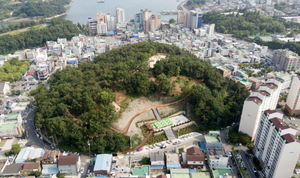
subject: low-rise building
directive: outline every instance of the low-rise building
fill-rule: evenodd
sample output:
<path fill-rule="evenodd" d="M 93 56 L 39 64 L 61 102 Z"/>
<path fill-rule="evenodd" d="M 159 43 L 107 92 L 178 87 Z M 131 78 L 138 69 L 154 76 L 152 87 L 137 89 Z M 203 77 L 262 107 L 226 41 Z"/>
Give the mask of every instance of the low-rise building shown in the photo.
<path fill-rule="evenodd" d="M 8 94 L 10 91 L 10 89 L 9 82 L 0 82 L 0 96 L 4 96 Z"/>
<path fill-rule="evenodd" d="M 80 169 L 81 161 L 80 156 L 72 153 L 68 153 L 70 154 L 65 154 L 61 155 L 58 161 L 58 166 L 59 172 L 63 174 L 63 175 L 70 176 L 77 176 Z"/>
<path fill-rule="evenodd" d="M 23 176 L 28 176 L 31 172 L 38 171 L 40 172 L 41 171 L 41 167 L 39 163 L 31 162 L 25 162 L 22 166 L 20 172 L 20 176 L 25 177 Z"/>
<path fill-rule="evenodd" d="M 108 175 L 106 176 L 110 175 L 112 162 L 112 154 L 98 154 L 95 159 L 94 174 L 97 175 Z"/>
<path fill-rule="evenodd" d="M 0 127 L 0 136 L 1 138 L 6 137 L 21 137 L 24 131 L 22 125 L 19 123 L 4 123 L 6 124 L 1 124 Z"/>
<path fill-rule="evenodd" d="M 150 153 L 150 156 L 151 168 L 158 168 L 163 169 L 165 164 L 164 157 L 164 153 L 157 151 L 159 152 L 156 152 Z"/>
<path fill-rule="evenodd" d="M 177 169 L 181 168 L 181 165 L 179 159 L 179 155 L 176 153 L 167 153 L 165 154 L 166 158 L 166 167 L 168 170 L 171 169 Z"/>

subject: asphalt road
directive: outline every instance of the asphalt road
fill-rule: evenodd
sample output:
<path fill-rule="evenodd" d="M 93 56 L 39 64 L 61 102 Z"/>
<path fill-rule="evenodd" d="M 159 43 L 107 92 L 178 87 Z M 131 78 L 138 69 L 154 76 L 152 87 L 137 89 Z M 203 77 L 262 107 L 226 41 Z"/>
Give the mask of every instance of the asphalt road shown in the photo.
<path fill-rule="evenodd" d="M 27 133 L 27 139 L 28 141 L 26 145 L 29 146 L 29 145 L 38 147 L 43 148 L 48 150 L 52 148 L 51 147 L 44 143 L 43 140 L 38 137 L 37 138 L 36 131 L 34 125 L 33 116 L 34 118 L 34 113 L 35 112 L 31 111 L 26 118 L 23 119 L 27 121 L 27 123 L 24 123 L 25 132 Z"/>
<path fill-rule="evenodd" d="M 191 136 L 188 138 L 184 140 L 183 139 L 179 139 L 180 141 L 180 143 L 176 145 L 170 144 L 165 144 L 166 148 L 163 149 L 157 148 L 146 150 L 145 149 L 141 151 L 137 152 L 134 153 L 134 155 L 130 155 L 132 158 L 132 160 L 136 160 L 146 156 L 147 157 L 149 157 L 150 153 L 157 152 L 157 151 L 168 152 L 172 152 L 178 150 L 178 148 L 185 147 L 197 146 L 199 149 L 199 142 L 204 141 L 204 136 L 202 134 L 195 136 Z M 174 144 L 174 141 L 173 142 Z"/>

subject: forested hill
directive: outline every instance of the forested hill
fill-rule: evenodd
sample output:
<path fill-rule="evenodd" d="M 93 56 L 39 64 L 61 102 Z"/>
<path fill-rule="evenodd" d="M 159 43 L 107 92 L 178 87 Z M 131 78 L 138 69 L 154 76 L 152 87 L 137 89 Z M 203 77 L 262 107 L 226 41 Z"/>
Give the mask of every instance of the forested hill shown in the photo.
<path fill-rule="evenodd" d="M 271 33 L 271 34 L 280 33 L 285 33 L 286 29 L 284 24 L 278 20 L 260 13 L 259 11 L 252 11 L 254 12 L 247 11 L 243 11 L 243 15 L 239 15 L 239 13 L 230 15 L 226 15 L 216 12 L 211 11 L 203 15 L 203 22 L 210 24 L 214 23 L 216 25 L 215 28 L 216 32 L 233 34 L 237 37 L 247 37 L 250 35 L 265 35 Z"/>
<path fill-rule="evenodd" d="M 70 21 L 59 18 L 55 18 L 57 19 L 51 19 L 51 25 L 47 27 L 45 26 L 40 28 L 36 28 L 32 27 L 30 30 L 14 35 L 1 35 L 0 38 L 0 54 L 4 54 L 13 53 L 18 50 L 23 50 L 21 49 L 40 47 L 45 45 L 46 41 L 58 40 L 56 39 L 59 37 L 64 37 L 68 39 L 69 40 L 74 36 L 78 35 L 80 33 L 76 25 L 74 24 Z"/>
<path fill-rule="evenodd" d="M 289 37 L 294 37 L 295 35 L 300 33 L 300 24 L 289 21 L 279 17 L 270 17 L 260 13 L 259 11 L 254 11 L 252 12 L 244 10 L 240 10 L 244 15 L 235 14 L 230 15 L 226 15 L 216 12 L 209 12 L 204 15 L 203 18 L 204 23 L 210 24 L 214 22 L 216 31 L 222 33 L 227 33 L 232 34 L 236 37 L 250 42 L 254 42 L 260 45 L 268 46 L 271 49 L 281 49 L 288 48 L 292 51 L 296 52 L 300 56 L 300 42 L 281 42 L 276 40 L 270 41 L 263 41 L 258 37 L 253 40 L 247 36 L 252 35 L 259 35 L 282 34 L 286 34 L 288 28 L 291 29 L 287 35 Z"/>
<path fill-rule="evenodd" d="M 62 145 L 68 145 L 70 149 L 77 149 L 84 152 L 88 152 L 86 144 L 88 140 L 91 144 L 92 152 L 100 153 L 107 152 L 113 152 L 123 150 L 129 147 L 129 139 L 128 137 L 112 131 L 108 129 L 112 122 L 118 118 L 111 103 L 115 100 L 113 92 L 118 91 L 124 91 L 130 96 L 149 96 L 155 94 L 162 93 L 168 95 L 169 87 L 173 87 L 170 77 L 175 76 L 186 76 L 191 81 L 198 81 L 193 85 L 184 85 L 181 97 L 188 96 L 188 100 L 193 107 L 195 121 L 201 125 L 203 130 L 212 129 L 223 127 L 232 122 L 238 117 L 245 99 L 248 95 L 248 91 L 239 83 L 225 80 L 217 70 L 208 63 L 201 60 L 196 57 L 189 52 L 174 46 L 152 42 L 143 42 L 127 46 L 109 51 L 99 56 L 92 62 L 88 62 L 80 63 L 79 68 L 67 68 L 53 74 L 49 80 L 52 89 L 49 92 L 42 84 L 37 90 L 31 93 L 35 96 L 35 105 L 37 106 L 35 122 L 38 128 L 45 129 L 48 136 L 55 134 Z M 162 53 L 167 55 L 167 59 L 162 60 L 156 64 L 153 69 L 149 69 L 149 57 L 158 53 Z"/>
<path fill-rule="evenodd" d="M 48 17 L 64 13 L 66 12 L 66 8 L 64 6 L 69 4 L 72 0 L 46 0 L 48 1 L 40 0 L 19 0 L 19 2 L 15 2 L 12 0 L 3 0 L 1 1 L 0 2 L 0 20 L 3 19 L 13 17 L 20 17 L 22 18 L 40 16 L 44 17 Z"/>

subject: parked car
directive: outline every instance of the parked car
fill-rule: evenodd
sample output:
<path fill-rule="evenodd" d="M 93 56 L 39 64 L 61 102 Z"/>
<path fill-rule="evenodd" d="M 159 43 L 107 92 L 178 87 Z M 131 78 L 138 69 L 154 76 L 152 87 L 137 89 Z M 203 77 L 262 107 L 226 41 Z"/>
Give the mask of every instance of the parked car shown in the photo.
<path fill-rule="evenodd" d="M 255 174 L 257 171 L 255 167 L 252 168 L 252 169 Z"/>

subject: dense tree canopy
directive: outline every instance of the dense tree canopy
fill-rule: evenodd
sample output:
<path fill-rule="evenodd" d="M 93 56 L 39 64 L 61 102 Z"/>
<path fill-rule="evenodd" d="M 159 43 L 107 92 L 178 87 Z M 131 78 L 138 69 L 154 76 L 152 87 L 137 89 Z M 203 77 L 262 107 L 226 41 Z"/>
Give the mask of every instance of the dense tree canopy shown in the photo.
<path fill-rule="evenodd" d="M 79 34 L 79 31 L 76 25 L 75 25 L 70 21 L 65 20 L 60 18 L 56 18 L 51 20 L 51 25 L 48 27 L 35 29 L 35 28 L 29 30 L 15 35 L 1 35 L 0 38 L 0 54 L 5 54 L 12 53 L 18 50 L 37 47 L 45 45 L 46 41 L 56 40 L 59 37 L 65 37 L 69 39 Z"/>
<path fill-rule="evenodd" d="M 143 42 L 112 50 L 96 57 L 94 61 L 81 63 L 78 68 L 67 68 L 61 71 L 58 71 L 50 77 L 49 82 L 51 89 L 48 91 L 44 86 L 40 85 L 37 92 L 32 92 L 35 96 L 35 104 L 37 108 L 35 121 L 38 128 L 46 128 L 48 136 L 55 134 L 58 138 L 71 147 L 75 148 L 88 153 L 87 141 L 90 142 L 92 151 L 97 153 L 118 151 L 123 150 L 129 147 L 129 139 L 125 136 L 107 129 L 113 121 L 118 119 L 111 102 L 115 100 L 112 92 L 117 91 L 125 91 L 129 95 L 139 96 L 143 95 L 146 96 L 155 93 L 159 93 L 168 94 L 172 85 L 169 77 L 181 75 L 186 76 L 191 80 L 198 82 L 191 87 L 187 86 L 183 88 L 183 96 L 189 96 L 188 100 L 192 104 L 195 114 L 195 121 L 202 125 L 204 129 L 215 129 L 233 122 L 238 116 L 244 100 L 247 96 L 248 92 L 241 84 L 225 80 L 218 71 L 208 63 L 199 59 L 188 51 L 182 50 L 174 46 L 152 42 Z M 149 57 L 158 53 L 163 53 L 167 55 L 167 58 L 156 63 L 152 70 L 149 66 Z M 162 86 L 164 82 L 168 86 Z"/>
<path fill-rule="evenodd" d="M 7 61 L 4 65 L 0 67 L 0 81 L 8 81 L 13 82 L 18 80 L 21 79 L 22 75 L 26 72 L 30 65 L 30 61 L 28 60 L 23 61 L 23 62 L 17 59 L 18 58 L 14 58 L 12 59 Z"/>
<path fill-rule="evenodd" d="M 194 9 L 202 6 L 208 1 L 206 0 L 188 0 L 185 4 L 184 6 L 188 8 L 189 9 Z"/>
<path fill-rule="evenodd" d="M 211 11 L 206 13 L 203 17 L 204 24 L 205 23 L 213 24 L 212 23 L 216 24 L 215 28 L 217 32 L 234 34 L 237 37 L 247 37 L 250 35 L 265 35 L 270 33 L 274 34 L 275 33 L 285 33 L 286 29 L 284 25 L 279 21 L 271 17 L 265 15 L 257 11 L 249 12 L 251 11 L 243 11 L 243 15 L 239 15 L 239 13 L 230 15 L 225 15 L 218 12 Z"/>
<path fill-rule="evenodd" d="M 40 0 L 19 0 L 20 3 L 11 3 L 11 0 L 3 0 L 1 1 L 0 2 L 0 19 L 3 19 L 11 17 L 11 11 L 13 17 L 32 17 L 39 16 L 48 17 L 64 13 L 66 10 L 64 6 L 70 3 L 72 1 L 70 0 L 46 0 L 48 1 Z"/>

